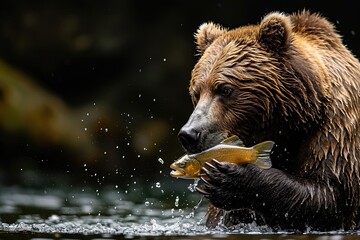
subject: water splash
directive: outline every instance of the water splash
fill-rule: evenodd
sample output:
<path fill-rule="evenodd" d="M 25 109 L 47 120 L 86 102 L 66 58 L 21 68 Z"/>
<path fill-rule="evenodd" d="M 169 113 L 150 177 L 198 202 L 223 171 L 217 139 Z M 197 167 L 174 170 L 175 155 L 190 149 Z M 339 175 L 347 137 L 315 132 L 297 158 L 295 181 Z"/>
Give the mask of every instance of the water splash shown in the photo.
<path fill-rule="evenodd" d="M 201 179 L 194 179 L 194 183 L 189 185 L 188 188 L 191 192 L 195 192 L 196 190 L 196 188 L 200 180 Z"/>
<path fill-rule="evenodd" d="M 185 235 L 197 232 L 202 232 L 205 227 L 196 223 L 200 221 L 199 216 L 203 216 L 202 209 L 198 217 L 194 213 L 184 214 L 190 210 L 188 208 L 181 211 L 174 211 L 163 206 L 169 205 L 151 196 L 144 201 L 138 203 L 134 200 L 139 196 L 129 194 L 125 194 L 119 191 L 119 187 L 109 186 L 109 188 L 102 188 L 100 196 L 98 191 L 86 188 L 67 190 L 50 190 L 37 192 L 33 190 L 28 190 L 13 188 L 0 188 L 0 232 L 6 232 L 21 233 L 25 232 L 34 233 L 51 233 L 74 234 L 100 234 L 129 235 L 133 236 L 144 235 L 150 236 L 157 235 L 164 235 L 180 234 Z M 21 215 L 22 212 L 33 213 L 33 214 Z"/>
<path fill-rule="evenodd" d="M 269 238 L 269 234 L 275 234 L 267 227 L 251 224 L 243 224 L 228 228 L 221 225 L 213 229 L 208 229 L 205 225 L 203 220 L 205 215 L 207 202 L 204 202 L 202 197 L 196 193 L 181 195 L 181 202 L 189 202 L 189 198 L 198 199 L 197 203 L 179 211 L 172 209 L 174 198 L 168 203 L 161 202 L 155 197 L 150 196 L 143 201 L 136 201 L 138 195 L 126 195 L 113 186 L 101 189 L 102 194 L 98 196 L 92 189 L 86 188 L 66 190 L 62 189 L 39 191 L 0 187 L 0 234 L 5 233 L 21 234 L 22 239 L 27 232 L 32 239 L 34 234 L 68 234 L 95 235 L 121 235 L 127 238 L 133 238 L 137 236 L 205 236 L 221 236 L 221 238 L 229 236 L 240 236 L 240 240 L 248 238 L 242 234 L 259 235 L 267 234 L 265 238 Z M 337 236 L 344 236 L 344 232 L 333 232 L 326 235 Z M 175 202 L 180 205 L 180 196 L 175 194 Z M 279 234 L 289 234 L 287 233 L 275 233 Z"/>

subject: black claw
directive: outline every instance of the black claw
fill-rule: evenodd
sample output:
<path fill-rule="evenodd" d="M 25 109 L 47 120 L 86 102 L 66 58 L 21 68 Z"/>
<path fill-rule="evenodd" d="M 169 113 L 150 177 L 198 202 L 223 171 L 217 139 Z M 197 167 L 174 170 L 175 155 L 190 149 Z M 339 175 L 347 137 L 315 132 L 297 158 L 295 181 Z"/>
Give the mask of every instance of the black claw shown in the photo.
<path fill-rule="evenodd" d="M 205 174 L 207 176 L 211 175 L 210 171 L 204 167 L 202 167 L 202 170 Z"/>
<path fill-rule="evenodd" d="M 209 170 L 204 167 L 202 167 L 202 170 L 205 174 L 204 178 L 205 177 L 206 177 L 210 180 L 214 180 L 214 176 L 213 175 Z"/>
<path fill-rule="evenodd" d="M 205 185 L 211 186 L 211 185 L 205 178 L 201 177 L 200 176 L 200 180 L 203 182 L 204 182 Z"/>
<path fill-rule="evenodd" d="M 224 163 L 217 161 L 219 160 L 213 159 L 212 160 L 213 164 L 214 163 L 218 166 L 222 166 L 223 164 Z"/>
<path fill-rule="evenodd" d="M 205 162 L 205 165 L 211 169 L 216 170 L 216 167 L 213 165 L 207 162 Z"/>
<path fill-rule="evenodd" d="M 196 188 L 195 187 L 196 191 L 202 194 L 206 197 L 206 196 L 210 194 L 201 188 L 197 187 Z"/>

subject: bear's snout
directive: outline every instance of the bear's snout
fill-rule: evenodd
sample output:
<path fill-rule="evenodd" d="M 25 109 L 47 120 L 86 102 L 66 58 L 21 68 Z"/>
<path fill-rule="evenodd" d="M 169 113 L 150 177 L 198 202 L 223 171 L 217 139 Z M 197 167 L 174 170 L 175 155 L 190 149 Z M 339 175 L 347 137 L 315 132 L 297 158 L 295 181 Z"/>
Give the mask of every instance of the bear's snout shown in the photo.
<path fill-rule="evenodd" d="M 217 118 L 212 117 L 211 109 L 216 109 L 213 105 L 217 103 L 211 98 L 207 98 L 203 97 L 201 101 L 197 105 L 193 112 L 190 116 L 187 122 L 180 130 L 178 134 L 178 138 L 184 148 L 189 154 L 198 153 L 216 145 L 227 137 L 229 131 L 222 131 L 219 127 L 218 122 L 214 121 Z"/>
<path fill-rule="evenodd" d="M 201 133 L 194 128 L 193 127 L 186 124 L 181 129 L 178 134 L 178 138 L 182 145 L 188 152 L 192 152 L 194 148 L 194 147 L 198 145 L 199 138 Z"/>

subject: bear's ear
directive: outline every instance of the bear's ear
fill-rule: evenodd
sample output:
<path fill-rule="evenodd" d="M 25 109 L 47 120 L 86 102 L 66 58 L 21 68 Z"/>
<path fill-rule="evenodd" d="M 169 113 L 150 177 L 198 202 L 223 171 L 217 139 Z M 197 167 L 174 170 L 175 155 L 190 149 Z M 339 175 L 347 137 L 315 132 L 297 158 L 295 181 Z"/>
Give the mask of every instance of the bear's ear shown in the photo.
<path fill-rule="evenodd" d="M 211 43 L 218 37 L 227 31 L 226 29 L 225 29 L 221 26 L 217 24 L 211 22 L 209 23 L 204 23 L 200 26 L 195 34 L 195 38 L 197 46 L 197 49 L 200 54 L 203 54 L 204 52 Z"/>
<path fill-rule="evenodd" d="M 289 36 L 291 32 L 291 23 L 289 18 L 283 14 L 278 12 L 274 12 L 269 14 L 265 16 L 263 20 L 261 21 L 258 36 L 258 40 L 261 46 L 271 51 L 280 53 L 285 50 L 288 45 L 289 40 Z"/>

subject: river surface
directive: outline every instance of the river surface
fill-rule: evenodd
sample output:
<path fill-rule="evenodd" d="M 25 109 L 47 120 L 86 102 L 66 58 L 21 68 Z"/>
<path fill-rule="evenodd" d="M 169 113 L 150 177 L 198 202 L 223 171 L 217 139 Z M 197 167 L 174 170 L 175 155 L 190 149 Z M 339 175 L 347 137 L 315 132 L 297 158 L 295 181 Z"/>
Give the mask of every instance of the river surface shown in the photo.
<path fill-rule="evenodd" d="M 314 233 L 298 234 L 282 232 L 276 234 L 266 227 L 260 227 L 252 224 L 244 225 L 231 229 L 227 229 L 220 226 L 215 229 L 209 229 L 204 226 L 204 219 L 207 201 L 202 199 L 200 195 L 185 186 L 182 190 L 172 188 L 171 184 L 167 185 L 157 182 L 149 185 L 147 189 L 130 186 L 124 190 L 118 186 L 104 186 L 100 188 L 64 186 L 56 188 L 33 188 L 14 186 L 2 186 L 0 190 L 0 239 L 133 239 L 264 239 L 314 239 L 321 240 L 360 239 L 359 232 L 348 233 L 342 232 Z"/>

